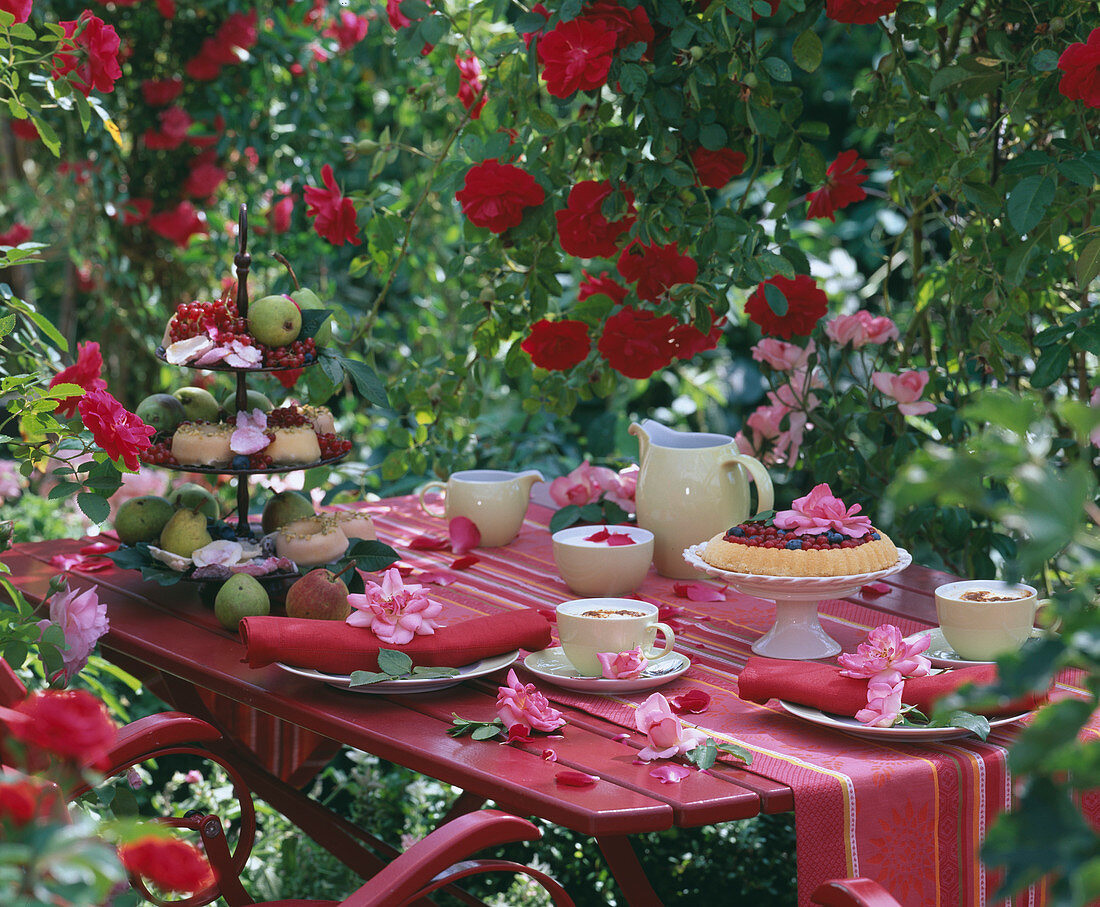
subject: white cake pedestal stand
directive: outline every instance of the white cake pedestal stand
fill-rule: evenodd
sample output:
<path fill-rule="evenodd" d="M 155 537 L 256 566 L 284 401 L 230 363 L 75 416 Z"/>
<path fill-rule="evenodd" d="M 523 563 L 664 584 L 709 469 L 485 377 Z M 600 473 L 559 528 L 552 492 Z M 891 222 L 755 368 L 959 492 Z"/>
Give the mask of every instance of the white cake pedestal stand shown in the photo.
<path fill-rule="evenodd" d="M 772 628 L 752 645 L 753 652 L 763 656 L 782 659 L 806 660 L 830 657 L 843 649 L 821 626 L 818 615 L 819 602 L 823 599 L 843 597 L 856 591 L 862 586 L 901 571 L 912 563 L 911 554 L 898 548 L 899 561 L 890 568 L 863 574 L 823 577 L 788 577 L 738 573 L 714 567 L 703 560 L 702 555 L 706 542 L 685 549 L 684 558 L 695 567 L 710 576 L 724 581 L 743 593 L 776 602 L 776 619 Z"/>

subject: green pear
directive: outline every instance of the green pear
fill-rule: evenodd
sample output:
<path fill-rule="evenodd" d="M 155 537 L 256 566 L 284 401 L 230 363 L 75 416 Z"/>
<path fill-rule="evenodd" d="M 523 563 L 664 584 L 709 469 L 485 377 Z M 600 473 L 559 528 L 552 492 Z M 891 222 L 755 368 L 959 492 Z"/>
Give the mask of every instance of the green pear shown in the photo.
<path fill-rule="evenodd" d="M 205 514 L 196 509 L 180 509 L 175 512 L 165 525 L 160 535 L 159 547 L 182 557 L 191 557 L 194 551 L 211 543 L 213 539 L 207 529 L 207 518 Z"/>
<path fill-rule="evenodd" d="M 297 491 L 290 490 L 277 493 L 268 499 L 263 509 L 261 520 L 262 531 L 266 534 L 270 533 L 295 520 L 313 517 L 315 513 L 313 505 L 310 499 Z"/>
<path fill-rule="evenodd" d="M 270 412 L 274 407 L 270 399 L 260 392 L 249 389 L 246 393 L 246 408 L 249 413 L 254 409 L 260 409 L 264 412 Z M 235 390 L 222 399 L 221 408 L 230 416 L 230 420 L 234 419 L 237 411 Z"/>
<path fill-rule="evenodd" d="M 298 338 L 301 328 L 301 313 L 297 304 L 289 296 L 277 295 L 268 295 L 249 304 L 247 321 L 250 333 L 260 342 L 271 347 L 280 347 L 288 345 Z"/>
<path fill-rule="evenodd" d="M 270 599 L 262 584 L 256 578 L 244 573 L 239 573 L 234 575 L 221 586 L 216 595 L 214 605 L 215 615 L 220 623 L 227 629 L 233 631 L 237 630 L 240 619 L 251 616 L 264 616 L 270 614 Z"/>
<path fill-rule="evenodd" d="M 121 543 L 131 545 L 140 542 L 152 542 L 158 539 L 164 527 L 176 511 L 176 507 L 165 497 L 148 495 L 129 499 L 120 505 L 115 515 L 114 527 Z"/>
<path fill-rule="evenodd" d="M 186 420 L 191 421 L 217 422 L 219 417 L 219 404 L 213 395 L 206 389 L 194 386 L 186 386 L 178 389 L 171 394 L 183 405 Z"/>
<path fill-rule="evenodd" d="M 191 510 L 199 509 L 205 517 L 216 520 L 220 517 L 221 508 L 213 493 L 197 483 L 189 482 L 180 485 L 169 492 L 167 498 L 174 506 Z"/>
<path fill-rule="evenodd" d="M 310 289 L 303 287 L 291 292 L 290 297 L 299 307 L 302 311 L 332 308 L 323 303 L 316 294 Z M 322 347 L 330 344 L 332 340 L 332 316 L 329 315 L 314 335 L 314 340 L 317 347 Z"/>
<path fill-rule="evenodd" d="M 142 421 L 151 426 L 159 433 L 172 433 L 186 417 L 184 406 L 180 401 L 170 394 L 162 393 L 157 393 L 145 397 L 136 408 L 135 413 Z"/>
<path fill-rule="evenodd" d="M 351 606 L 348 600 L 349 590 L 338 574 L 334 574 L 325 568 L 316 568 L 307 573 L 293 584 L 287 592 L 285 606 L 288 617 L 303 619 L 345 620 L 351 612 Z"/>

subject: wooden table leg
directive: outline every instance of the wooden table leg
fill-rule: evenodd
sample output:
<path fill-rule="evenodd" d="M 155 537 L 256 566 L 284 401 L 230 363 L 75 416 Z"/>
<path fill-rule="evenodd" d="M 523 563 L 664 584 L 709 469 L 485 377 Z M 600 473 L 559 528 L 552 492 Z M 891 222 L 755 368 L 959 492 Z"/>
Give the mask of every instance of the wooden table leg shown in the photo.
<path fill-rule="evenodd" d="M 628 904 L 632 907 L 661 907 L 662 903 L 652 887 L 636 854 L 627 836 L 597 836 L 596 841 L 608 865 Z"/>

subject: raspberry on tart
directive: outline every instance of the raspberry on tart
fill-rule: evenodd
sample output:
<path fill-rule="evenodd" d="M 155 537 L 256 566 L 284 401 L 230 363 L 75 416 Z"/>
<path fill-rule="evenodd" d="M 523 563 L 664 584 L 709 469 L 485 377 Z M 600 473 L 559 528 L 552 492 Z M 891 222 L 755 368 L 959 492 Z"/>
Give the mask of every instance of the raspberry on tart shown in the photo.
<path fill-rule="evenodd" d="M 898 560 L 898 552 L 894 544 L 884 532 L 873 527 L 869 518 L 861 513 L 859 503 L 848 507 L 831 493 L 829 486 L 823 483 L 818 485 L 807 495 L 794 501 L 791 510 L 776 513 L 771 519 L 753 520 L 735 526 L 709 539 L 701 555 L 708 564 L 733 572 L 769 576 L 841 576 L 868 573 L 892 567 Z"/>

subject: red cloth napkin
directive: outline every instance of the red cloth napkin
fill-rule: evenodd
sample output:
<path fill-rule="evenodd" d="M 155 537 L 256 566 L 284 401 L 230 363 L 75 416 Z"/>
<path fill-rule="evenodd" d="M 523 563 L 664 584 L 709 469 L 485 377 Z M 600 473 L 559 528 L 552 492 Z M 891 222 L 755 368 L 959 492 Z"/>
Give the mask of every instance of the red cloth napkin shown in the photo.
<path fill-rule="evenodd" d="M 532 651 L 548 648 L 551 641 L 550 625 L 536 609 L 525 609 L 469 619 L 437 629 L 433 635 L 417 636 L 403 647 L 382 643 L 369 628 L 352 627 L 341 621 L 313 620 L 271 616 L 246 617 L 240 621 L 239 632 L 247 649 L 246 662 L 255 669 L 278 661 L 295 666 L 336 674 L 349 674 L 355 670 L 378 670 L 377 657 L 379 648 L 396 649 L 410 655 L 415 666 L 460 667 L 485 658 L 522 648 Z"/>
<path fill-rule="evenodd" d="M 774 697 L 839 715 L 853 716 L 867 705 L 868 680 L 841 676 L 839 666 L 803 661 L 775 659 L 751 656 L 738 677 L 738 694 L 742 700 L 763 703 Z M 936 701 L 969 682 L 979 685 L 993 684 L 997 678 L 995 664 L 965 667 L 934 675 L 906 679 L 902 698 L 905 704 L 914 706 L 927 715 L 931 715 Z M 985 714 L 992 717 L 1017 713 L 1034 708 L 1044 700 L 1046 696 L 1029 696 L 985 710 Z"/>

